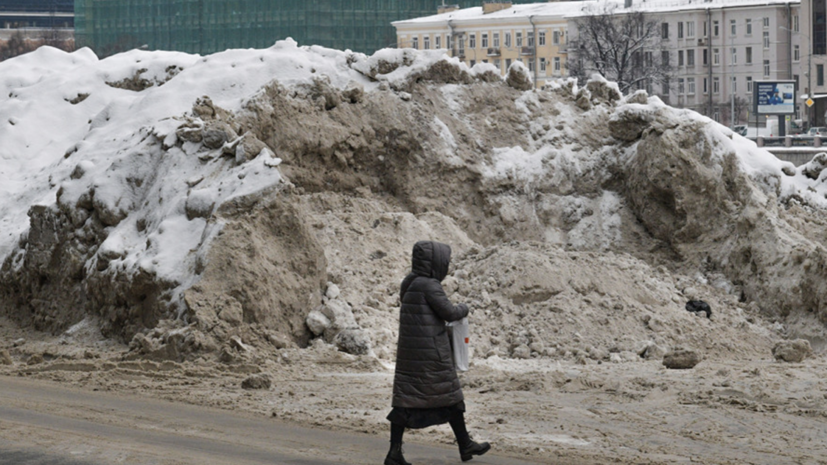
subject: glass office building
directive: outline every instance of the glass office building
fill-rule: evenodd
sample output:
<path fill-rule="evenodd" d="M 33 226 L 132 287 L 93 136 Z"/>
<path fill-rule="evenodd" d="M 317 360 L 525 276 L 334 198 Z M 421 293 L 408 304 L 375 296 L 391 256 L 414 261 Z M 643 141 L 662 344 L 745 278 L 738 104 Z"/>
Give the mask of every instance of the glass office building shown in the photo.
<path fill-rule="evenodd" d="M 392 21 L 436 14 L 442 0 L 75 0 L 75 33 L 77 46 L 90 46 L 100 57 L 137 47 L 207 54 L 231 48 L 265 48 L 284 38 L 291 37 L 301 45 L 321 45 L 326 47 L 370 53 L 396 44 L 395 30 L 391 25 Z M 481 5 L 481 0 L 454 0 L 447 3 L 468 7 Z M 533 0 L 519 0 L 512 3 L 533 3 Z"/>
<path fill-rule="evenodd" d="M 0 28 L 5 29 L 40 28 L 46 29 L 51 28 L 73 28 L 73 16 L 74 0 L 0 0 Z"/>

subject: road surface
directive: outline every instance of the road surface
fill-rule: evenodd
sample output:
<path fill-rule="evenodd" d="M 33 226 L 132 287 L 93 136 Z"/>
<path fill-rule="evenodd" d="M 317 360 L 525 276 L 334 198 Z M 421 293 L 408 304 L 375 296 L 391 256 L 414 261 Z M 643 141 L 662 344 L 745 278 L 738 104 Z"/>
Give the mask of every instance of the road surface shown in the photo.
<path fill-rule="evenodd" d="M 306 465 L 341 464 L 381 464 L 387 450 L 388 438 L 299 427 L 261 416 L 107 392 L 89 392 L 45 381 L 0 376 L 0 465 L 52 465 L 145 464 L 161 465 L 196 464 L 286 464 Z M 408 461 L 419 464 L 461 464 L 456 448 L 406 444 L 404 449 Z M 480 465 L 527 465 L 531 463 L 490 453 L 469 463 Z"/>

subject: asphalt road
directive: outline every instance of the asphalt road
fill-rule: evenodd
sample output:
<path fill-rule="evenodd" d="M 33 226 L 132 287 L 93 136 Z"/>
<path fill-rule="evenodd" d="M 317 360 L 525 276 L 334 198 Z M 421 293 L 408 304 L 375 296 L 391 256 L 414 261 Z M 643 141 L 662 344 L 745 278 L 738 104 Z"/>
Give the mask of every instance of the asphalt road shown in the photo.
<path fill-rule="evenodd" d="M 88 392 L 46 381 L 0 377 L 0 465 L 94 465 L 119 463 L 165 465 L 256 464 L 315 465 L 338 464 L 381 464 L 388 447 L 388 438 L 300 427 L 262 416 L 167 402 L 162 400 L 102 392 Z M 406 460 L 418 464 L 461 464 L 456 447 L 435 447 L 417 444 L 405 444 Z M 493 452 L 475 459 L 468 465 L 527 465 L 531 463 L 508 457 L 499 457 Z"/>

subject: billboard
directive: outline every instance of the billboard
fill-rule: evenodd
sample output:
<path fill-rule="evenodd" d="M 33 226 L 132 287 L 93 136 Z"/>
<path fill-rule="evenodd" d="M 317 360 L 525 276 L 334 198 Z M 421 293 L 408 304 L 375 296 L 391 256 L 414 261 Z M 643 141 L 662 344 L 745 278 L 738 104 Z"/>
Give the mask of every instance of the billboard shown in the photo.
<path fill-rule="evenodd" d="M 795 110 L 795 81 L 756 81 L 753 86 L 755 110 L 757 114 L 794 114 Z"/>

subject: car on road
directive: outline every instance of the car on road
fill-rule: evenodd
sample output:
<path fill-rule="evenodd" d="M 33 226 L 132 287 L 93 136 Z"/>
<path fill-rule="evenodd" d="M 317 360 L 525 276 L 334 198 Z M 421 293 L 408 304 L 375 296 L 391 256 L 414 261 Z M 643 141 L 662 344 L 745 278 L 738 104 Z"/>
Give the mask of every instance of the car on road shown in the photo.
<path fill-rule="evenodd" d="M 819 136 L 823 136 L 827 135 L 827 127 L 811 127 L 807 133 L 808 136 L 813 136 L 813 137 L 817 135 Z"/>
<path fill-rule="evenodd" d="M 736 133 L 742 136 L 746 136 L 747 134 L 747 126 L 745 125 L 736 125 L 732 127 L 732 130 Z"/>

